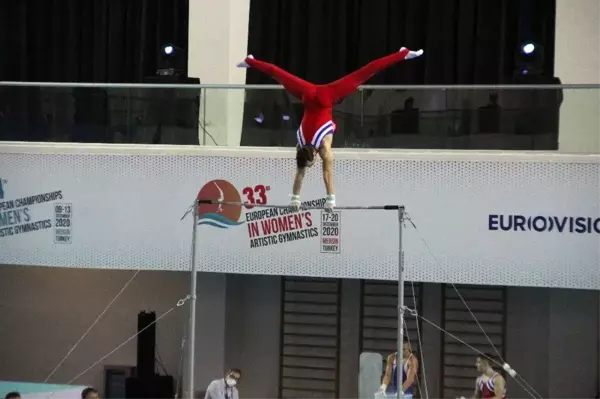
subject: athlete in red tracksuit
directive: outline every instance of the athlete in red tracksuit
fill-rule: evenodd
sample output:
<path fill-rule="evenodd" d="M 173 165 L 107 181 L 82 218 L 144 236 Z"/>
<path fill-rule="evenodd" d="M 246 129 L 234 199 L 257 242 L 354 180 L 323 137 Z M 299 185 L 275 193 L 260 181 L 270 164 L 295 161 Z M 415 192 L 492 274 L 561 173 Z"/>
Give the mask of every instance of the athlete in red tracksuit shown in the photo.
<path fill-rule="evenodd" d="M 333 158 L 331 148 L 333 134 L 336 128 L 333 118 L 333 106 L 354 91 L 363 83 L 379 72 L 401 61 L 423 55 L 423 50 L 413 51 L 403 48 L 397 52 L 371 62 L 356 71 L 333 82 L 323 85 L 317 85 L 306 81 L 272 64 L 255 59 L 251 54 L 242 62 L 236 65 L 240 67 L 252 67 L 270 76 L 280 83 L 292 95 L 302 100 L 304 107 L 304 113 L 302 121 L 297 133 L 297 170 L 293 186 L 292 207 L 296 209 L 300 208 L 300 193 L 306 169 L 315 163 L 317 151 L 323 161 L 323 177 L 327 192 L 326 211 L 332 211 L 335 205 L 335 198 L 333 180 Z"/>

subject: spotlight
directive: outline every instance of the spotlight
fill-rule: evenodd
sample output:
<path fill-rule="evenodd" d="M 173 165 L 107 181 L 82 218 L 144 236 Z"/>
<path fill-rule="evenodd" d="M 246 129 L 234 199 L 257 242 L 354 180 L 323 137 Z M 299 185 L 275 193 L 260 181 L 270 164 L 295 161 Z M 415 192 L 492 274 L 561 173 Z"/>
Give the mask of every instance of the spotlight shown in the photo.
<path fill-rule="evenodd" d="M 157 70 L 157 75 L 166 76 L 179 75 L 185 70 L 186 58 L 185 51 L 176 45 L 171 43 L 167 43 L 162 46 L 159 51 Z"/>
<path fill-rule="evenodd" d="M 183 49 L 182 49 L 176 45 L 171 43 L 165 43 L 161 48 L 161 52 L 163 57 L 173 57 L 180 56 L 182 52 L 183 54 Z"/>
<path fill-rule="evenodd" d="M 521 50 L 525 55 L 530 55 L 535 52 L 535 45 L 532 43 L 526 43 L 522 45 Z"/>
<path fill-rule="evenodd" d="M 544 46 L 532 41 L 523 41 L 516 52 L 515 63 L 516 68 L 515 73 L 517 75 L 531 75 L 538 76 L 542 74 L 544 70 L 545 55 Z"/>

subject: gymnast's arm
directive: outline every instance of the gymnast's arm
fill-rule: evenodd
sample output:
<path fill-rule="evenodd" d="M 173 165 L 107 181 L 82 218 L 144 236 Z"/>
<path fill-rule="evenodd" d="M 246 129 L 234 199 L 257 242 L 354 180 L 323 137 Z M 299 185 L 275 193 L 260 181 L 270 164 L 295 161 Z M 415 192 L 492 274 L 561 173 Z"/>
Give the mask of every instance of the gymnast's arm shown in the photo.
<path fill-rule="evenodd" d="M 394 354 L 391 354 L 387 356 L 386 360 L 386 364 L 384 376 L 382 382 L 380 389 L 383 392 L 387 391 L 386 390 L 388 385 L 390 384 L 392 375 L 393 359 Z"/>
<path fill-rule="evenodd" d="M 256 69 L 265 74 L 270 76 L 278 82 L 283 85 L 288 92 L 297 98 L 302 99 L 303 95 L 314 89 L 314 85 L 270 63 L 258 60 L 250 56 L 249 56 L 244 60 L 249 66 Z"/>
<path fill-rule="evenodd" d="M 323 166 L 323 178 L 326 189 L 326 192 L 328 196 L 336 195 L 335 194 L 333 178 L 333 153 L 331 148 L 332 140 L 332 135 L 327 135 L 323 140 L 322 146 L 319 150 L 319 153 L 322 160 Z"/>
<path fill-rule="evenodd" d="M 494 395 L 493 399 L 502 399 L 504 395 L 505 385 L 505 381 L 503 377 L 499 375 L 497 375 L 494 379 L 493 384 L 494 382 Z"/>
<path fill-rule="evenodd" d="M 298 167 L 296 171 L 295 177 L 294 180 L 292 193 L 294 197 L 299 197 L 302 187 L 305 175 L 306 169 L 306 167 Z"/>
<path fill-rule="evenodd" d="M 406 59 L 411 53 L 408 49 L 404 48 L 399 51 L 373 61 L 359 69 L 333 82 L 326 85 L 329 89 L 334 103 L 342 99 L 352 93 L 362 84 L 379 72 L 392 66 L 393 65 Z"/>
<path fill-rule="evenodd" d="M 406 379 L 403 385 L 402 390 L 403 391 L 407 391 L 405 390 L 412 386 L 415 380 L 417 369 L 418 371 L 418 360 L 413 356 L 409 362 L 407 374 Z"/>

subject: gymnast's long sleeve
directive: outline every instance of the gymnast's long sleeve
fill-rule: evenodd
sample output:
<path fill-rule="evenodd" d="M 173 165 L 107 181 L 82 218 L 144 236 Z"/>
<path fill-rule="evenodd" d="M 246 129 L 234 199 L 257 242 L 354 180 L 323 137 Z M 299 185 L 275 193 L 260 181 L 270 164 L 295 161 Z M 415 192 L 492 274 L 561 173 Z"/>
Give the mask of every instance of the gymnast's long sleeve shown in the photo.
<path fill-rule="evenodd" d="M 284 86 L 284 87 L 289 93 L 298 98 L 302 99 L 304 95 L 315 89 L 314 85 L 272 64 L 249 57 L 245 61 L 249 66 L 258 70 L 261 72 L 270 76 Z"/>
<path fill-rule="evenodd" d="M 403 48 L 399 51 L 373 61 L 357 70 L 327 85 L 329 87 L 332 99 L 334 103 L 338 101 L 352 93 L 362 84 L 379 72 L 393 65 L 406 59 L 410 52 L 408 49 Z"/>

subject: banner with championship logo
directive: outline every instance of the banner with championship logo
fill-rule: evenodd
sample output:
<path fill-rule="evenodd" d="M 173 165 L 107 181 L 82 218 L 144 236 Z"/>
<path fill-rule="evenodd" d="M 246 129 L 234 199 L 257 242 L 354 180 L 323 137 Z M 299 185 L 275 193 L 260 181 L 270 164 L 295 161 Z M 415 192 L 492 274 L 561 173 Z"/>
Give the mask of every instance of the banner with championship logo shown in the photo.
<path fill-rule="evenodd" d="M 309 170 L 302 192 L 302 202 L 312 209 L 296 211 L 262 205 L 288 205 L 295 168 L 292 150 L 274 149 L 153 148 L 141 146 L 79 147 L 75 155 L 71 146 L 31 150 L 26 146 L 4 146 L 0 164 L 1 197 L 0 202 L 0 263 L 6 264 L 125 269 L 190 270 L 192 217 L 181 218 L 197 198 L 239 203 L 246 205 L 203 204 L 197 209 L 197 263 L 200 271 L 351 278 L 397 279 L 399 263 L 399 227 L 397 211 L 337 210 L 331 214 L 318 209 L 326 200 L 319 164 Z M 337 150 L 335 165 L 336 201 L 340 206 L 404 205 L 410 218 L 402 227 L 406 278 L 419 281 L 585 288 L 600 288 L 600 251 L 599 157 L 537 154 L 417 153 Z"/>
<path fill-rule="evenodd" d="M 257 248 L 287 243 L 294 241 L 320 237 L 321 252 L 325 253 L 329 252 L 340 253 L 340 231 L 341 212 L 337 211 L 332 213 L 318 212 L 303 210 L 296 212 L 291 209 L 284 209 L 277 207 L 259 207 L 255 205 L 267 205 L 267 194 L 272 188 L 261 184 L 245 187 L 240 193 L 228 180 L 212 180 L 204 185 L 198 194 L 198 199 L 209 200 L 224 202 L 249 203 L 244 206 L 236 206 L 217 204 L 201 204 L 198 209 L 198 224 L 224 229 L 237 226 L 244 225 L 247 235 L 249 248 Z M 308 201 L 303 202 L 303 207 L 323 207 L 326 198 Z M 314 216 L 322 220 L 313 220 Z"/>

